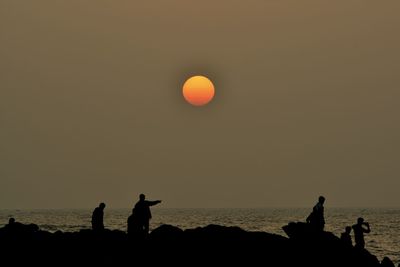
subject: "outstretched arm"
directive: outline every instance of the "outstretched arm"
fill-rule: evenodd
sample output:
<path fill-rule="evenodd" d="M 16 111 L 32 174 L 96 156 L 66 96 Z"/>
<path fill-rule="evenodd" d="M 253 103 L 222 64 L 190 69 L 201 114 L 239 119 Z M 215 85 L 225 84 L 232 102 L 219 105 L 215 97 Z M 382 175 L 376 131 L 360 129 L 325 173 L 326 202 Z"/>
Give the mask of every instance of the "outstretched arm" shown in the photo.
<path fill-rule="evenodd" d="M 154 201 L 147 201 L 147 203 L 149 206 L 153 206 L 158 204 L 161 203 L 161 200 L 158 200 Z"/>

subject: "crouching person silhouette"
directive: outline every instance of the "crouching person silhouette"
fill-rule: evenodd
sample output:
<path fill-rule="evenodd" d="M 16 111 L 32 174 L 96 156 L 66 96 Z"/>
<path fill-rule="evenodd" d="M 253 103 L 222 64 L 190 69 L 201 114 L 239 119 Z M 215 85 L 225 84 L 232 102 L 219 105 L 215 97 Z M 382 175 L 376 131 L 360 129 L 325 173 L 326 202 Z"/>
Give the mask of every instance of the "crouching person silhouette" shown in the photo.
<path fill-rule="evenodd" d="M 139 200 L 135 205 L 135 209 L 134 207 L 135 213 L 135 218 L 137 218 L 139 230 L 143 232 L 144 234 L 148 234 L 149 232 L 149 224 L 150 220 L 152 217 L 150 209 L 150 206 L 153 206 L 157 204 L 161 203 L 161 200 L 151 201 L 146 200 L 144 194 L 140 194 L 139 199 Z"/>
<path fill-rule="evenodd" d="M 342 242 L 346 248 L 351 248 L 352 246 L 352 241 L 350 233 L 351 233 L 352 228 L 350 226 L 346 226 L 345 228 L 345 232 L 342 233 L 340 238 Z"/>

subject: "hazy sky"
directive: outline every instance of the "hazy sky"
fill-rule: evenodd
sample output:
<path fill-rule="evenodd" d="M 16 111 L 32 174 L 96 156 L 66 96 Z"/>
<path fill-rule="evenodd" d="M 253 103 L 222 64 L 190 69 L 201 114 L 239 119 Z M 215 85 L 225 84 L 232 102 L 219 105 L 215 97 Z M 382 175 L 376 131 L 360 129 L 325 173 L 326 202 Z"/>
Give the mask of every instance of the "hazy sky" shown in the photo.
<path fill-rule="evenodd" d="M 151 199 L 163 199 L 162 207 L 287 207 L 312 206 L 320 194 L 326 195 L 326 207 L 341 207 L 400 206 L 400 101 L 400 0 L 360 1 L 210 0 L 193 1 L 183 0 L 154 1 L 102 0 L 2 0 L 0 4 L 0 208 L 70 208 L 93 207 L 103 200 L 111 207 L 132 207 L 141 191 Z M 215 83 L 216 96 L 210 105 L 200 108 L 192 107 L 182 99 L 181 87 L 187 77 L 195 74 L 207 75 Z"/>

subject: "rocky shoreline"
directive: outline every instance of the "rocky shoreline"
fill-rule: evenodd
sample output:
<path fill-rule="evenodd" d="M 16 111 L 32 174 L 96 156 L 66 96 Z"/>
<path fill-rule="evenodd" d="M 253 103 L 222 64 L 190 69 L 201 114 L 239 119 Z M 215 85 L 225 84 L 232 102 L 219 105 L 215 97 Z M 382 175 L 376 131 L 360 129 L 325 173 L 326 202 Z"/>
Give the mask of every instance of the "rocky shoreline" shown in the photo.
<path fill-rule="evenodd" d="M 21 225 L 11 228 L 6 226 L 0 230 L 1 261 L 16 264 L 40 264 L 40 266 L 83 265 L 135 266 L 144 264 L 152 266 L 158 265 L 173 266 L 213 266 L 217 265 L 228 266 L 232 265 L 255 266 L 321 266 L 331 267 L 346 266 L 363 267 L 394 266 L 390 259 L 386 258 L 381 262 L 373 255 L 366 250 L 346 246 L 339 238 L 329 232 L 315 232 L 310 229 L 307 224 L 298 222 L 286 224 L 283 228 L 288 237 L 264 232 L 249 232 L 237 227 L 229 227 L 214 225 L 192 229 L 183 230 L 171 225 L 163 225 L 155 229 L 147 236 L 130 236 L 125 232 L 117 230 L 105 230 L 97 233 L 91 230 L 82 230 L 78 232 L 64 232 L 58 231 L 54 233 L 42 231 L 35 225 Z"/>

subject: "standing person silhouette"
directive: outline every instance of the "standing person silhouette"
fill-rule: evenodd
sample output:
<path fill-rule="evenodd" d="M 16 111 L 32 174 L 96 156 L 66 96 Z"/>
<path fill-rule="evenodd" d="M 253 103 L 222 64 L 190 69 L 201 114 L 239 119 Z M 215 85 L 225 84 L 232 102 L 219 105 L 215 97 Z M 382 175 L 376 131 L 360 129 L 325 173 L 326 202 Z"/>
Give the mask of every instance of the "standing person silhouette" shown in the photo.
<path fill-rule="evenodd" d="M 95 231 L 100 231 L 104 230 L 104 224 L 103 220 L 104 214 L 105 203 L 100 203 L 98 207 L 95 208 L 92 214 L 92 219 L 91 221 L 92 225 L 92 229 Z"/>
<path fill-rule="evenodd" d="M 151 201 L 145 200 L 145 195 L 140 193 L 139 200 L 135 205 L 135 215 L 138 221 L 141 232 L 142 230 L 146 235 L 149 231 L 149 222 L 152 217 L 150 209 L 150 205 L 151 206 L 161 203 L 161 200 Z"/>
<path fill-rule="evenodd" d="M 325 223 L 324 214 L 324 207 L 323 205 L 325 201 L 325 197 L 321 196 L 320 196 L 318 200 L 318 202 L 313 208 L 313 210 L 306 220 L 313 228 L 314 229 L 318 231 L 323 231 Z"/>
<path fill-rule="evenodd" d="M 365 246 L 364 233 L 370 233 L 370 227 L 368 222 L 364 222 L 364 219 L 360 217 L 357 221 L 357 224 L 356 224 L 352 226 L 354 234 L 355 243 L 355 247 L 358 248 L 364 249 Z M 368 227 L 366 228 L 362 227 L 364 226 Z"/>

